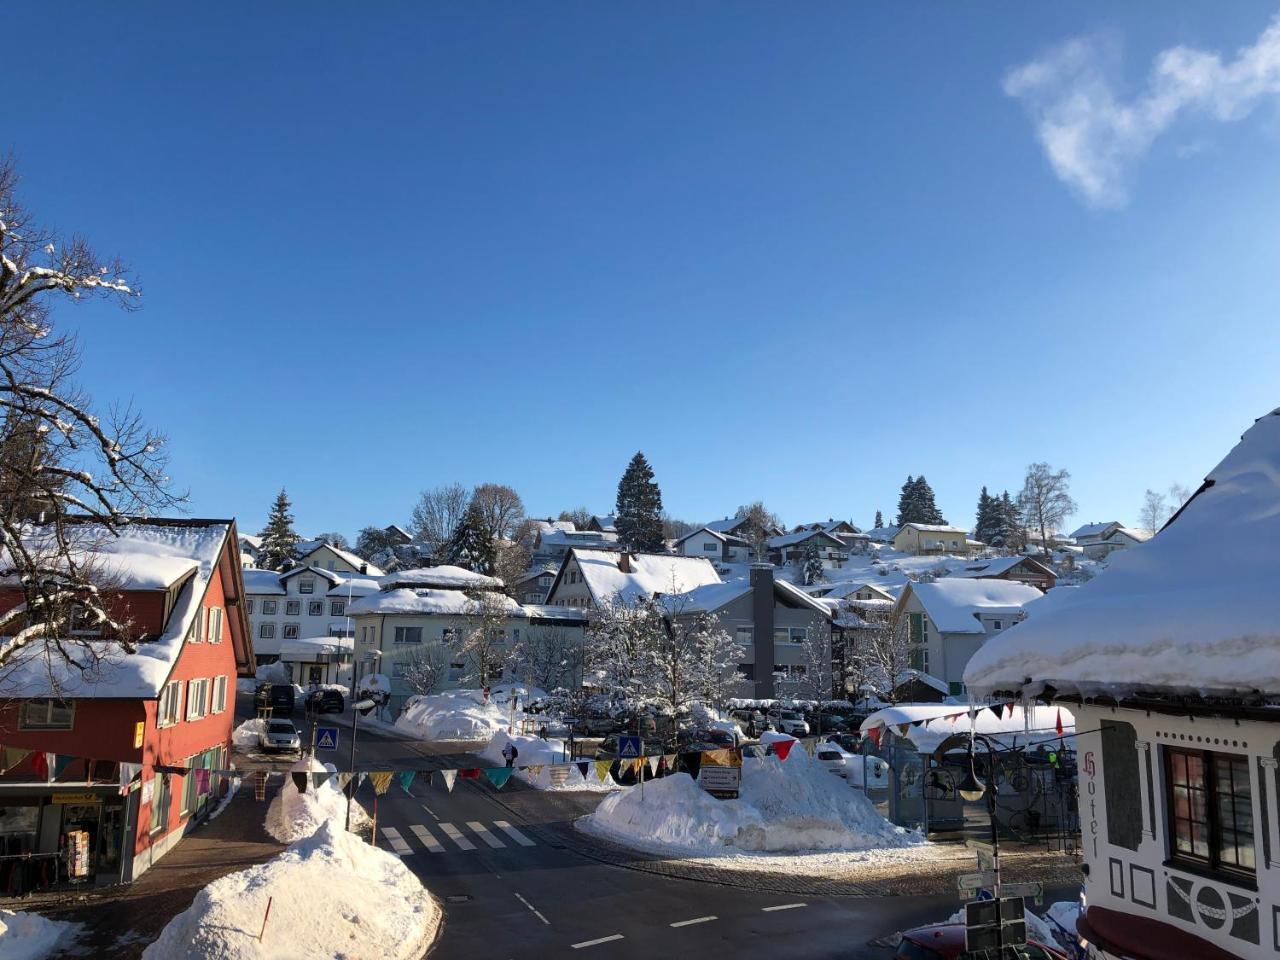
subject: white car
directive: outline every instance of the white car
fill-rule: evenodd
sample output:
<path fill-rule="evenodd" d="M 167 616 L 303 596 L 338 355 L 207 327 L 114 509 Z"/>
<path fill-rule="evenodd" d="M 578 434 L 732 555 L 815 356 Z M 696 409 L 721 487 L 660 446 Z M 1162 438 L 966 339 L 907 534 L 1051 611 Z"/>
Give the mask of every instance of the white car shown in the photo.
<path fill-rule="evenodd" d="M 768 719 L 778 731 L 797 737 L 809 736 L 809 727 L 802 714 L 796 711 L 783 710 L 769 713 Z"/>
<path fill-rule="evenodd" d="M 832 772 L 846 779 L 849 775 L 848 762 L 857 763 L 860 758 L 852 757 L 836 744 L 821 744 L 816 753 L 815 758 L 818 762 L 822 763 Z"/>
<path fill-rule="evenodd" d="M 291 720 L 272 719 L 267 721 L 265 726 L 259 735 L 259 747 L 265 752 L 299 752 L 301 748 L 301 741 L 299 732 Z"/>

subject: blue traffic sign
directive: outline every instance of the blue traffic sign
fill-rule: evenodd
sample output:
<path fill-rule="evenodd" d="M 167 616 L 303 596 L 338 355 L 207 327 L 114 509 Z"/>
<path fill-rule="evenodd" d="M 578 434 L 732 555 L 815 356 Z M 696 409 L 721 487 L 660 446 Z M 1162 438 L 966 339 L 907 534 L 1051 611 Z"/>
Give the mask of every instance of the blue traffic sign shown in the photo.
<path fill-rule="evenodd" d="M 620 759 L 635 759 L 642 757 L 642 744 L 640 736 L 629 735 L 619 736 L 618 755 Z"/>
<path fill-rule="evenodd" d="M 337 749 L 339 736 L 339 728 L 335 726 L 331 727 L 317 727 L 316 734 L 316 748 L 322 750 L 333 750 Z"/>

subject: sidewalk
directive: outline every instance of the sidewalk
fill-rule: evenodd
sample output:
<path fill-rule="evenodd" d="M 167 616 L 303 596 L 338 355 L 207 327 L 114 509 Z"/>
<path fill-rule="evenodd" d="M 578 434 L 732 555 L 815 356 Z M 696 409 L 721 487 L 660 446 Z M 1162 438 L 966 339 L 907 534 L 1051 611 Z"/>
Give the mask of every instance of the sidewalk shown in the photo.
<path fill-rule="evenodd" d="M 256 802 L 251 781 L 245 781 L 220 815 L 195 829 L 134 883 L 68 898 L 12 902 L 12 909 L 32 909 L 48 918 L 84 924 L 81 936 L 59 958 L 108 957 L 123 960 L 140 957 L 146 946 L 155 940 L 171 918 L 189 907 L 199 890 L 220 877 L 268 860 L 285 848 L 266 835 L 263 824 L 269 800 Z"/>

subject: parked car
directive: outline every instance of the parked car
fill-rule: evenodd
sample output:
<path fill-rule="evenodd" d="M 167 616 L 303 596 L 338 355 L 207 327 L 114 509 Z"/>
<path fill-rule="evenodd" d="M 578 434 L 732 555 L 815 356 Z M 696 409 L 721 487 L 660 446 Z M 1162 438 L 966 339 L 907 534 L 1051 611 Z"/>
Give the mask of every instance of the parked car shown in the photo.
<path fill-rule="evenodd" d="M 345 708 L 345 701 L 341 692 L 335 689 L 328 688 L 314 690 L 308 693 L 305 702 L 305 709 L 314 714 L 343 713 Z"/>
<path fill-rule="evenodd" d="M 263 730 L 259 735 L 259 747 L 265 752 L 301 752 L 301 739 L 298 729 L 291 720 L 283 719 L 272 719 L 267 721 Z"/>
<path fill-rule="evenodd" d="M 826 737 L 826 741 L 835 744 L 848 753 L 856 754 L 861 752 L 862 739 L 859 734 L 849 733 L 835 733 Z"/>
<path fill-rule="evenodd" d="M 856 763 L 858 758 L 852 758 L 842 749 L 838 745 L 827 742 L 819 745 L 815 755 L 815 759 L 826 766 L 830 771 L 843 778 L 848 776 L 846 761 L 851 760 Z"/>
<path fill-rule="evenodd" d="M 810 732 L 809 726 L 800 712 L 792 710 L 770 711 L 768 718 L 778 731 L 794 736 L 808 736 Z"/>
<path fill-rule="evenodd" d="M 281 684 L 263 683 L 258 688 L 255 695 L 255 703 L 260 708 L 270 708 L 273 716 L 282 714 L 287 715 L 293 713 L 295 706 L 295 690 L 292 684 Z"/>
<path fill-rule="evenodd" d="M 897 960 L 957 960 L 966 955 L 964 923 L 948 923 L 918 928 L 904 933 L 894 956 Z M 1029 940 L 1025 945 L 1017 949 L 1018 960 L 1068 960 L 1067 956 L 1058 950 L 1034 940 Z M 1014 948 L 1006 948 L 1005 957 L 1012 957 Z"/>
<path fill-rule="evenodd" d="M 829 713 L 813 713 L 806 716 L 811 729 L 819 733 L 840 732 L 846 732 L 850 729 L 845 718 L 841 715 Z"/>

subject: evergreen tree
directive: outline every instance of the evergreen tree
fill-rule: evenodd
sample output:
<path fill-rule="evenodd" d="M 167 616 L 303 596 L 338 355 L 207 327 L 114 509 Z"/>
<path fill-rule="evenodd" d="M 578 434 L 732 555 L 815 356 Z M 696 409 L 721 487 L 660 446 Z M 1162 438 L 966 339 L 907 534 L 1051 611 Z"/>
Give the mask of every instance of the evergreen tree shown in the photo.
<path fill-rule="evenodd" d="M 629 551 L 654 553 L 662 551 L 665 545 L 663 533 L 663 512 L 661 494 L 652 469 L 642 452 L 637 452 L 630 462 L 619 483 L 615 508 L 617 533 L 622 546 Z"/>
<path fill-rule="evenodd" d="M 909 476 L 903 486 L 900 496 L 896 523 L 899 527 L 908 523 L 914 523 L 940 525 L 947 523 L 936 505 L 934 493 L 922 474 L 917 478 Z"/>
<path fill-rule="evenodd" d="M 272 505 L 267 523 L 260 535 L 262 539 L 258 561 L 262 568 L 273 570 L 286 570 L 291 566 L 296 558 L 296 547 L 301 539 L 293 528 L 293 517 L 290 512 L 291 504 L 283 487 Z"/>
<path fill-rule="evenodd" d="M 882 514 L 880 510 L 877 510 L 875 514 L 874 525 L 874 529 L 882 529 L 884 525 Z"/>
<path fill-rule="evenodd" d="M 992 498 L 993 532 L 989 543 L 993 546 L 1010 551 L 1021 550 L 1025 540 L 1021 520 L 1021 513 L 1018 505 L 1006 490 L 997 498 Z"/>
<path fill-rule="evenodd" d="M 803 585 L 811 585 L 821 582 L 825 576 L 824 566 L 816 544 L 809 543 L 805 549 L 801 573 Z"/>
<path fill-rule="evenodd" d="M 916 490 L 914 477 L 909 475 L 901 488 L 895 525 L 900 527 L 906 523 L 915 521 L 914 512 L 914 498 Z"/>
<path fill-rule="evenodd" d="M 999 509 L 1000 502 L 998 498 L 990 497 L 987 488 L 983 485 L 978 501 L 976 519 L 973 533 L 975 539 L 990 545 L 994 545 L 994 540 L 1001 532 Z"/>
<path fill-rule="evenodd" d="M 485 575 L 492 575 L 496 564 L 496 552 L 494 542 L 488 534 L 487 521 L 482 509 L 478 504 L 473 503 L 466 511 L 455 529 L 444 550 L 444 563 L 461 567 Z"/>

